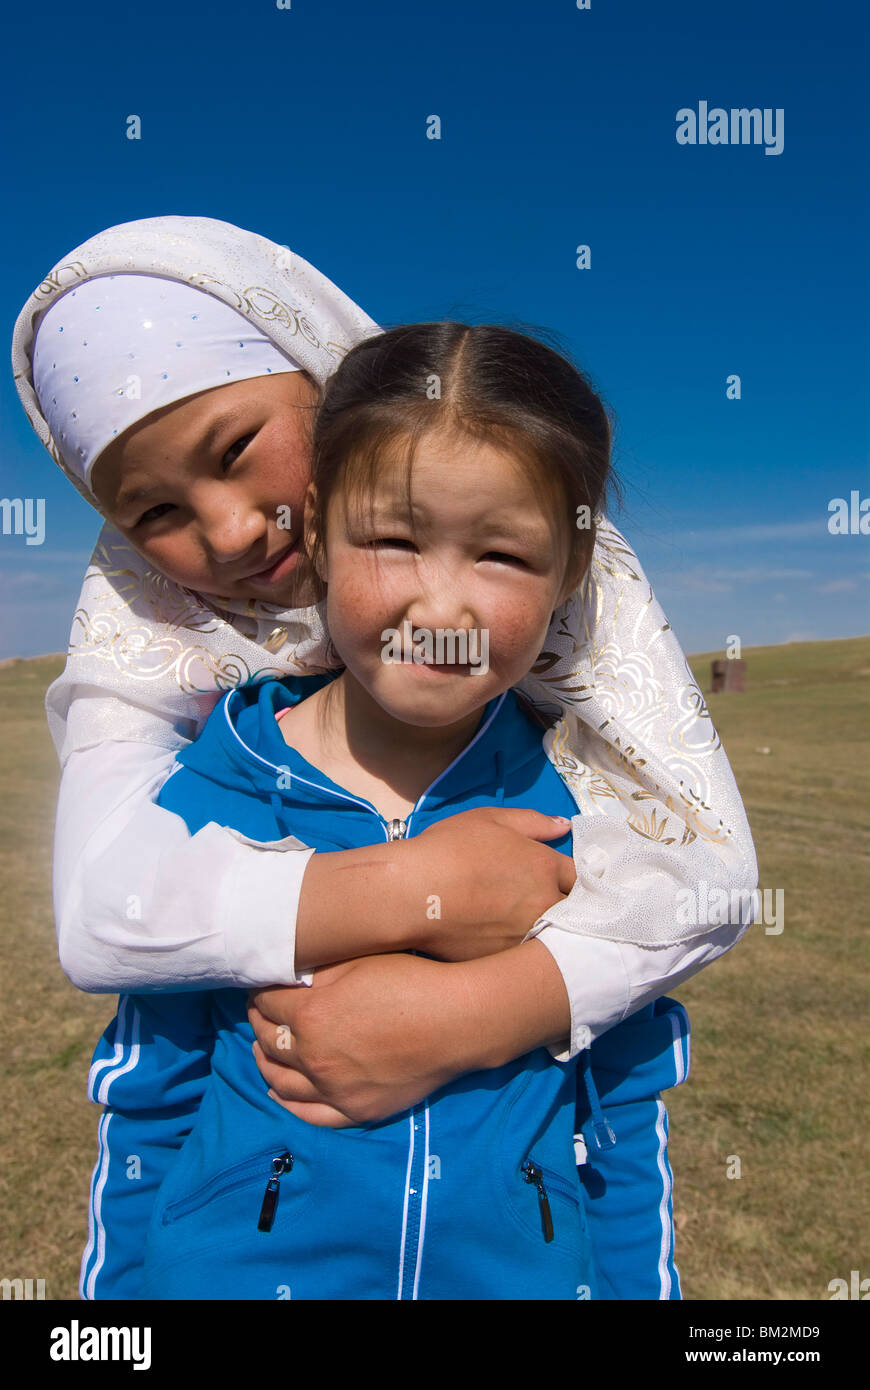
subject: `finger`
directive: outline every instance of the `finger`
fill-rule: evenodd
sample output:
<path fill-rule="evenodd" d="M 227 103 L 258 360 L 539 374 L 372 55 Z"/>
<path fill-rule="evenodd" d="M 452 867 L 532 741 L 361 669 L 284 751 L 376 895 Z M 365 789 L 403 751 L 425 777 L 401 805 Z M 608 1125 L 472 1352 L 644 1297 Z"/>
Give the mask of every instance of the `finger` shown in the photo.
<path fill-rule="evenodd" d="M 307 986 L 273 986 L 249 993 L 249 1010 L 254 1009 L 264 1017 L 276 1024 L 284 1022 L 292 1026 L 296 1011 L 302 1001 L 298 996 L 307 992 Z"/>
<path fill-rule="evenodd" d="M 275 993 L 274 987 L 263 987 L 255 990 L 250 990 L 248 994 L 248 1005 L 249 1009 L 254 1008 L 268 1016 L 270 1005 L 270 1000 Z"/>
<path fill-rule="evenodd" d="M 322 1101 L 322 1096 L 312 1081 L 300 1070 L 291 1064 L 278 1065 L 272 1062 L 256 1042 L 251 1046 L 255 1062 L 266 1084 L 277 1092 L 282 1099 L 301 1101 Z"/>
<path fill-rule="evenodd" d="M 255 1032 L 265 1031 L 266 1025 L 275 1026 L 283 1020 L 277 1016 L 278 1010 L 271 1010 L 267 991 L 262 991 L 248 995 L 248 1020 Z"/>
<path fill-rule="evenodd" d="M 558 880 L 559 888 L 560 892 L 566 895 L 570 894 L 574 887 L 577 879 L 576 869 L 572 858 L 567 855 L 561 855 L 563 863 L 559 865 Z"/>
<path fill-rule="evenodd" d="M 277 1063 L 286 1065 L 290 1060 L 290 1055 L 294 1050 L 294 1040 L 292 1030 L 287 1023 L 273 1023 L 262 1014 L 255 1006 L 251 1006 L 248 1011 L 249 1021 L 256 1038 L 264 1052 Z"/>
<path fill-rule="evenodd" d="M 500 823 L 511 829 L 534 840 L 545 841 L 565 835 L 570 828 L 571 821 L 564 817 L 552 817 L 536 811 L 520 808 L 493 808 L 493 813 Z"/>
<path fill-rule="evenodd" d="M 282 1100 L 271 1090 L 269 1094 L 271 1098 L 305 1122 L 318 1126 L 336 1128 L 352 1127 L 357 1123 L 335 1108 L 322 1103 L 288 1102 Z"/>

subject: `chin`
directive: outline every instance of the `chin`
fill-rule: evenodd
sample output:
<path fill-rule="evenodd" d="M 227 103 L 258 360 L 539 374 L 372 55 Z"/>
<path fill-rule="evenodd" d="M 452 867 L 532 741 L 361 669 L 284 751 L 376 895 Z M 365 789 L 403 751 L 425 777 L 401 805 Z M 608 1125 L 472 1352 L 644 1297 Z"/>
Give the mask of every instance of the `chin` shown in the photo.
<path fill-rule="evenodd" d="M 478 699 L 476 690 L 469 690 L 467 679 L 463 683 L 463 689 L 452 698 L 442 689 L 433 688 L 425 693 L 419 690 L 403 692 L 370 690 L 372 696 L 386 713 L 398 721 L 421 728 L 448 727 L 482 710 L 492 697 L 492 693 L 481 690 Z"/>
<path fill-rule="evenodd" d="M 304 578 L 297 581 L 294 576 L 286 584 L 272 587 L 264 585 L 254 586 L 240 586 L 239 591 L 231 596 L 235 598 L 249 600 L 287 610 L 291 610 L 311 607 L 318 602 L 319 596 L 316 586 Z"/>

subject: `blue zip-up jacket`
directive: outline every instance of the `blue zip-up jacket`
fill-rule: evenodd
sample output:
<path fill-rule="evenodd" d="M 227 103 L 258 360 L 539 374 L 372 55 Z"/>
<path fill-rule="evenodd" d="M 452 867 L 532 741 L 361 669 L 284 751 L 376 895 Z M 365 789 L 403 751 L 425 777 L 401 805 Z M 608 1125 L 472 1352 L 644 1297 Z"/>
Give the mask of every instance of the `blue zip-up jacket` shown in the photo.
<path fill-rule="evenodd" d="M 661 999 L 599 1039 L 581 1059 L 559 1064 L 543 1047 L 501 1068 L 463 1076 L 403 1114 L 382 1123 L 339 1130 L 309 1125 L 271 1100 L 252 1057 L 244 991 L 221 991 L 122 997 L 117 1017 L 100 1042 L 91 1072 L 91 1096 L 107 1107 L 100 1124 L 100 1155 L 92 1183 L 91 1236 L 83 1263 L 82 1294 L 90 1298 L 567 1299 L 598 1297 L 679 1298 L 673 1251 L 666 1117 L 658 1091 L 684 1079 L 689 1031 L 682 1006 Z M 246 687 L 225 697 L 160 794 L 159 803 L 183 816 L 192 833 L 214 819 L 264 841 L 294 834 L 317 850 L 349 849 L 388 837 L 387 824 L 371 804 L 339 787 L 284 742 L 274 716 L 330 679 L 309 677 Z M 502 804 L 576 815 L 570 795 L 542 750 L 541 733 L 510 692 L 488 704 L 471 743 L 422 795 L 405 823 L 408 836 L 472 806 Z M 576 1169 L 575 1134 L 583 1133 L 592 1161 Z M 553 846 L 570 853 L 570 835 Z M 595 1084 L 609 1110 L 603 1117 Z"/>

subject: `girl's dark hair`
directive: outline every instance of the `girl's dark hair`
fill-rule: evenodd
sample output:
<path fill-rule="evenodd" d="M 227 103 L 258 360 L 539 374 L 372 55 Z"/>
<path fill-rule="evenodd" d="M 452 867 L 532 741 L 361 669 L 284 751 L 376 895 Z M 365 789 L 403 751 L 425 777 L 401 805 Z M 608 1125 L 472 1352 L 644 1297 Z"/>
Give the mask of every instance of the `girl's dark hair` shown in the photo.
<path fill-rule="evenodd" d="M 387 450 L 403 443 L 407 446 L 408 488 L 416 444 L 432 430 L 456 430 L 511 452 L 535 470 L 572 536 L 571 559 L 581 577 L 589 566 L 595 541 L 595 517 L 603 512 L 608 483 L 617 485 L 611 471 L 611 425 L 603 403 L 585 375 L 566 357 L 535 337 L 504 326 L 439 321 L 393 327 L 362 341 L 348 353 L 324 389 L 314 423 L 312 480 L 316 490 L 312 561 L 322 558 L 328 502 L 339 485 L 369 493 Z"/>

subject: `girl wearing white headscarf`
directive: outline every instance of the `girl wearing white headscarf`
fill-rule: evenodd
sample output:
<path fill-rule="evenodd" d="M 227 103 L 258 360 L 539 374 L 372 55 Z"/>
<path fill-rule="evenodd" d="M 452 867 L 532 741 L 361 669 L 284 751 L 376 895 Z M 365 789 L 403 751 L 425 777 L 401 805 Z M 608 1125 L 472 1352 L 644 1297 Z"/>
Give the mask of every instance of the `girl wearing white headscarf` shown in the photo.
<path fill-rule="evenodd" d="M 297 983 L 293 923 L 310 851 L 293 839 L 264 846 L 212 823 L 191 838 L 181 820 L 152 804 L 179 751 L 195 738 L 220 692 L 241 683 L 335 666 L 319 607 L 283 611 L 269 603 L 198 594 L 156 572 L 119 532 L 107 524 L 99 535 L 74 616 L 66 669 L 46 694 L 49 724 L 63 768 L 55 844 L 55 904 L 61 965 L 79 988 L 104 992 Z M 554 616 L 541 659 L 521 687 L 535 702 L 564 716 L 547 738 L 548 755 L 573 789 L 583 813 L 573 823 L 577 885 L 534 924 L 533 932 L 556 960 L 571 1003 L 571 1033 L 565 1056 L 733 946 L 749 922 L 757 872 L 751 836 L 732 774 L 698 688 L 631 547 L 612 525 L 599 527 L 592 566 L 580 589 Z M 25 304 L 14 329 L 13 368 L 21 401 L 39 437 L 75 487 L 96 506 L 88 481 L 102 452 L 131 425 L 202 390 L 300 367 L 321 385 L 353 344 L 380 329 L 308 262 L 261 236 L 212 219 L 165 216 L 127 223 L 95 235 L 54 267 Z"/>

